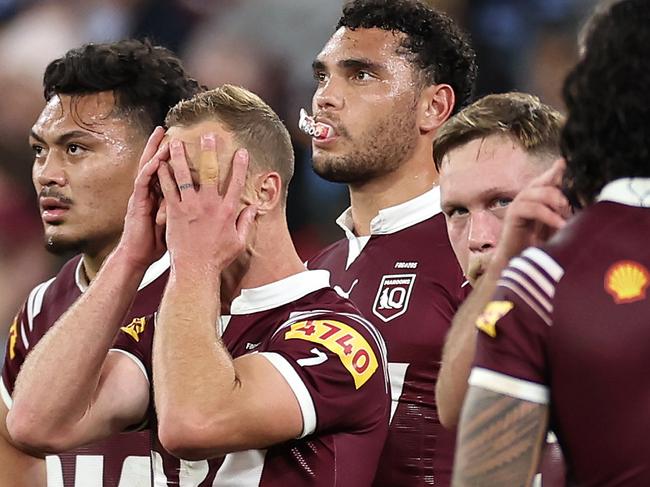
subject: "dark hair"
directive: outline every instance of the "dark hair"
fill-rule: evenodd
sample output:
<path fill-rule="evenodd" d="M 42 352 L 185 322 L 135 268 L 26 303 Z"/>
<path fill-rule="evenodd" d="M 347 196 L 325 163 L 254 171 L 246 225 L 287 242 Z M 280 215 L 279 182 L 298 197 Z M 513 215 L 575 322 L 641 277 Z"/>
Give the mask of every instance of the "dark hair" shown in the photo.
<path fill-rule="evenodd" d="M 401 46 L 415 66 L 419 68 L 424 81 L 427 85 L 445 83 L 453 88 L 456 99 L 454 113 L 472 101 L 477 73 L 474 51 L 465 35 L 450 17 L 416 0 L 353 0 L 344 7 L 342 16 L 337 25 L 337 29 L 343 27 L 351 29 L 366 28 L 377 28 L 387 31 L 393 31 L 405 34 L 405 38 Z"/>
<path fill-rule="evenodd" d="M 538 97 L 527 93 L 512 92 L 488 95 L 474 102 L 449 119 L 438 129 L 433 145 L 434 162 L 439 171 L 447 153 L 474 140 L 494 135 L 502 135 L 511 138 L 528 154 L 545 158 L 546 159 L 560 157 L 559 140 L 564 118 L 557 110 L 541 102 Z"/>
<path fill-rule="evenodd" d="M 614 4 L 607 12 L 599 12 L 591 22 L 585 41 L 585 49 L 580 60 L 570 73 L 564 85 L 563 94 L 568 111 L 567 121 L 562 134 L 561 144 L 562 152 L 567 160 L 565 183 L 569 189 L 585 203 L 591 203 L 603 187 L 609 182 L 622 177 L 650 177 L 650 98 L 648 94 L 650 87 L 650 29 L 650 6 L 647 0 L 625 0 Z"/>
<path fill-rule="evenodd" d="M 44 96 L 47 101 L 55 94 L 76 95 L 80 96 L 111 90 L 114 94 L 116 107 L 124 113 L 134 117 L 147 134 L 157 125 L 163 125 L 167 110 L 181 100 L 189 98 L 202 90 L 197 81 L 188 76 L 177 56 L 169 50 L 160 46 L 154 46 L 148 41 L 129 39 L 111 43 L 97 44 L 90 43 L 68 51 L 64 56 L 51 62 L 46 68 L 44 76 Z"/>

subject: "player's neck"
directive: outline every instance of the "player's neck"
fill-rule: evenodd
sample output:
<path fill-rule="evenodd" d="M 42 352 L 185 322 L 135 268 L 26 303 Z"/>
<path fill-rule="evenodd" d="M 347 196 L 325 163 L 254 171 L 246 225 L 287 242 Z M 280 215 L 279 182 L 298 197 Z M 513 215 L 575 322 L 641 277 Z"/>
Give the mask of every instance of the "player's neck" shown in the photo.
<path fill-rule="evenodd" d="M 352 216 L 354 224 L 354 231 L 357 236 L 370 235 L 370 223 L 380 210 L 401 204 L 417 197 L 431 190 L 438 180 L 438 175 L 429 150 L 429 154 L 417 155 L 405 162 L 396 170 L 363 183 L 349 186 Z"/>
<path fill-rule="evenodd" d="M 87 278 L 88 284 L 94 279 L 107 257 L 114 249 L 116 245 L 111 245 L 96 251 L 90 251 L 86 250 L 82 255 L 82 265 L 85 276 Z"/>
<path fill-rule="evenodd" d="M 222 289 L 221 298 L 223 303 L 229 303 L 245 289 L 255 288 L 269 284 L 306 270 L 306 269 L 296 250 L 286 225 L 286 220 L 274 222 L 269 221 L 259 226 L 252 246 L 245 257 L 232 265 L 222 274 Z"/>

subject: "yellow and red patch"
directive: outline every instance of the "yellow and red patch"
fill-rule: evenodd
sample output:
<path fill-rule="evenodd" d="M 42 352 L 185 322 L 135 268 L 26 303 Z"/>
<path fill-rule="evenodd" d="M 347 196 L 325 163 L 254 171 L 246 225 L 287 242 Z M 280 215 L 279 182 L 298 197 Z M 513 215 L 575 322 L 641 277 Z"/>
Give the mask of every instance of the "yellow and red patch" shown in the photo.
<path fill-rule="evenodd" d="M 140 335 L 144 332 L 146 324 L 146 319 L 147 318 L 143 317 L 133 319 L 129 325 L 121 327 L 120 330 L 129 335 L 138 343 Z"/>
<path fill-rule="evenodd" d="M 309 320 L 293 324 L 285 334 L 285 339 L 298 339 L 305 340 L 322 345 L 338 356 L 341 362 L 351 375 L 357 389 L 364 385 L 372 376 L 378 367 L 378 361 L 373 350 L 367 341 L 357 330 L 342 322 L 331 320 Z"/>
<path fill-rule="evenodd" d="M 492 301 L 487 304 L 483 312 L 477 319 L 475 324 L 477 328 L 491 337 L 496 338 L 496 323 L 510 311 L 514 307 L 514 303 L 510 301 Z"/>
<path fill-rule="evenodd" d="M 646 295 L 646 289 L 650 281 L 650 274 L 645 266 L 635 261 L 627 260 L 623 260 L 617 262 L 610 266 L 605 275 L 604 280 L 604 289 L 613 297 L 615 304 L 626 304 L 645 299 Z"/>

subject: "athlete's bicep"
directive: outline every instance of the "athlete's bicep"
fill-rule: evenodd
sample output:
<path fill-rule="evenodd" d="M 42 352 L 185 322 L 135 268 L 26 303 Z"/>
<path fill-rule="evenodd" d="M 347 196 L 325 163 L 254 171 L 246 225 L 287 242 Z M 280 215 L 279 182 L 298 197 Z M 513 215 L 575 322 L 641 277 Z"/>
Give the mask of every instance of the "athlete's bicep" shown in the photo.
<path fill-rule="evenodd" d="M 454 487 L 484 485 L 496 487 L 529 486 L 537 469 L 541 450 L 547 430 L 548 408 L 546 404 L 531 402 L 494 392 L 475 386 L 470 386 L 463 408 L 459 429 L 453 480 Z"/>
<path fill-rule="evenodd" d="M 34 457 L 16 448 L 10 441 L 6 426 L 6 418 L 8 410 L 4 402 L 0 402 L 0 485 L 4 485 L 18 487 L 37 487 L 46 485 L 45 461 L 41 458 Z"/>
<path fill-rule="evenodd" d="M 263 448 L 299 437 L 303 428 L 301 408 L 292 388 L 286 377 L 287 369 L 282 374 L 267 357 L 260 354 L 251 354 L 233 360 L 236 378 L 231 388 L 214 401 L 220 405 L 212 409 L 208 417 L 199 414 L 200 419 L 193 418 L 190 410 L 182 420 L 170 422 L 163 417 L 160 418 L 158 434 L 161 442 L 166 449 L 175 456 L 190 460 L 196 460 L 220 456 L 230 452 Z M 193 412 L 204 409 L 200 404 Z M 225 401 L 223 395 L 229 396 Z"/>
<path fill-rule="evenodd" d="M 149 402 L 150 388 L 146 373 L 132 356 L 113 350 L 108 355 L 103 367 L 95 395 L 87 412 L 80 422 L 78 430 L 78 437 L 73 442 L 79 445 L 105 438 L 113 434 L 127 430 L 142 423 L 145 418 Z"/>
<path fill-rule="evenodd" d="M 277 354 L 250 354 L 234 359 L 235 369 L 241 384 L 241 393 L 248 410 L 246 416 L 258 418 L 256 424 L 244 427 L 251 444 L 268 445 L 279 443 L 301 436 L 304 429 L 303 413 L 308 416 L 307 422 L 310 422 L 314 407 L 307 391 L 300 378 L 288 361 Z"/>

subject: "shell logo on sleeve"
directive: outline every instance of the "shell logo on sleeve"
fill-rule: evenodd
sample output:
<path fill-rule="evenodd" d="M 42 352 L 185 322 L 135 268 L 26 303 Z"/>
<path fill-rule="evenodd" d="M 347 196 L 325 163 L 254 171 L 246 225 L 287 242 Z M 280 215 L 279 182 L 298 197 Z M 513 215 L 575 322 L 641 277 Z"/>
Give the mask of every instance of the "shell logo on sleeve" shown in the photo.
<path fill-rule="evenodd" d="M 615 304 L 622 304 L 631 303 L 646 298 L 646 289 L 650 281 L 650 274 L 645 266 L 637 262 L 629 260 L 623 260 L 617 262 L 610 266 L 605 275 L 604 282 L 605 290 L 613 297 Z"/>
<path fill-rule="evenodd" d="M 477 328 L 493 338 L 496 338 L 496 323 L 510 311 L 514 307 L 514 303 L 510 301 L 492 301 L 487 304 L 483 312 L 477 319 L 475 324 Z"/>
<path fill-rule="evenodd" d="M 372 348 L 367 341 L 357 330 L 342 322 L 331 320 L 310 320 L 294 323 L 285 334 L 285 339 L 298 339 L 308 341 L 322 345 L 338 356 L 341 362 L 351 375 L 354 381 L 357 390 L 371 378 L 378 367 L 378 360 Z"/>
<path fill-rule="evenodd" d="M 144 331 L 146 324 L 146 319 L 147 318 L 143 317 L 133 319 L 129 325 L 121 327 L 120 330 L 129 335 L 137 342 L 139 342 L 139 337 Z"/>

